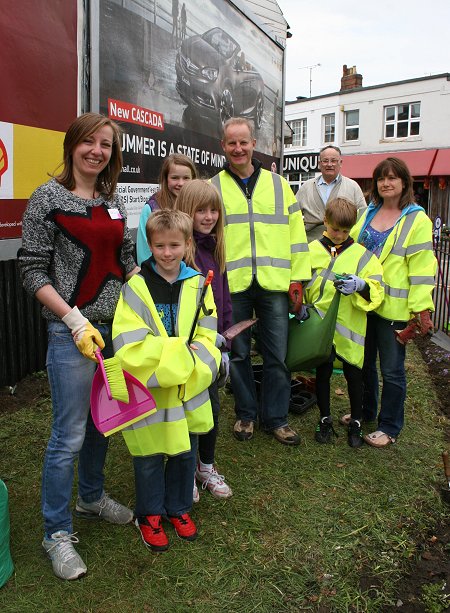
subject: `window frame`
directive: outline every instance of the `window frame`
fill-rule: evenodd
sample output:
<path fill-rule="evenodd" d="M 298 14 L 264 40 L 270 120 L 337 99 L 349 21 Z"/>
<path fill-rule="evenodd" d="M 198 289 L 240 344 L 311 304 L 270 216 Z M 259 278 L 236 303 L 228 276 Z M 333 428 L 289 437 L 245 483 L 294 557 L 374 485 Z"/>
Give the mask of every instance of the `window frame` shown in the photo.
<path fill-rule="evenodd" d="M 299 171 L 287 173 L 283 173 L 283 177 L 287 180 L 294 194 L 296 194 L 301 186 L 308 180 L 317 176 L 317 170 L 311 170 L 307 172 L 303 171 Z"/>
<path fill-rule="evenodd" d="M 331 144 L 336 142 L 336 120 L 335 113 L 330 113 L 322 115 L 322 135 L 324 144 Z M 332 126 L 331 123 L 327 130 L 327 120 L 332 120 Z"/>
<path fill-rule="evenodd" d="M 415 101 L 411 102 L 405 102 L 397 104 L 390 104 L 383 107 L 383 138 L 391 140 L 398 139 L 412 138 L 420 136 L 421 112 L 421 101 Z M 399 109 L 402 107 L 408 107 L 408 117 L 399 119 Z M 407 133 L 405 134 L 398 135 L 398 126 L 407 126 Z M 418 105 L 418 115 L 412 117 L 412 110 L 415 105 Z M 394 109 L 394 115 L 393 119 L 387 119 L 388 113 L 390 109 Z M 393 135 L 387 135 L 387 128 L 393 126 Z M 417 126 L 417 132 L 413 133 L 411 131 L 412 125 Z"/>
<path fill-rule="evenodd" d="M 290 124 L 291 129 L 293 132 L 292 143 L 292 147 L 307 147 L 307 118 L 300 118 L 291 121 Z M 297 132 L 296 127 L 298 127 L 294 124 L 298 124 L 299 129 Z M 296 137 L 299 136 L 298 141 L 300 142 L 296 142 Z"/>
<path fill-rule="evenodd" d="M 354 142 L 359 140 L 360 136 L 360 126 L 359 109 L 351 109 L 344 111 L 344 142 Z M 358 113 L 357 119 L 357 123 L 349 125 L 347 122 L 348 117 L 350 113 Z M 348 130 L 357 130 L 356 136 L 353 138 L 348 138 Z"/>

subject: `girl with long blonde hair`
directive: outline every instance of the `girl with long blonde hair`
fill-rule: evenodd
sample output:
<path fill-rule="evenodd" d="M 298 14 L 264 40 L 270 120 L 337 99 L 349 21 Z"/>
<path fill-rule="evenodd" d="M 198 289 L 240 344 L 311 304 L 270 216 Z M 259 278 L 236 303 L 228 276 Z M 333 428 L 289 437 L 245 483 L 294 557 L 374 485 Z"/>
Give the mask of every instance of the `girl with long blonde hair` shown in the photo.
<path fill-rule="evenodd" d="M 194 179 L 183 186 L 176 201 L 176 208 L 188 214 L 193 220 L 193 240 L 185 255 L 185 260 L 188 266 L 196 266 L 204 275 L 211 269 L 214 273 L 212 286 L 217 312 L 218 324 L 217 322 L 218 337 L 222 352 L 222 363 L 226 372 L 228 367 L 228 353 L 229 349 L 221 333 L 232 325 L 231 301 L 225 265 L 224 229 L 222 201 L 218 192 L 212 184 L 206 181 Z M 214 465 L 220 406 L 217 381 L 209 389 L 214 421 L 214 427 L 209 433 L 199 436 L 199 457 L 196 473 L 196 480 L 215 497 L 223 499 L 232 496 L 231 488 L 226 484 L 223 476 L 218 473 Z M 195 479 L 193 497 L 195 503 L 200 499 Z"/>

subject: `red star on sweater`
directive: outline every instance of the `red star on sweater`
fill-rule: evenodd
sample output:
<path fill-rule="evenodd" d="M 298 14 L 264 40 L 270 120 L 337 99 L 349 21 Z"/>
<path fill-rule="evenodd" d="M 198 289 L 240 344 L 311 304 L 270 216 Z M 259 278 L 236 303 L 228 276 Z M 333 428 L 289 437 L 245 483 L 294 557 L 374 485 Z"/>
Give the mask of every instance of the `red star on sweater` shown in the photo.
<path fill-rule="evenodd" d="M 123 242 L 124 220 L 112 220 L 105 205 L 89 208 L 85 214 L 63 211 L 58 212 L 55 216 L 55 222 L 60 229 L 68 239 L 84 252 L 84 257 L 75 288 L 70 300 L 70 305 L 82 308 L 95 301 L 108 280 L 116 278 L 124 282 L 124 271 L 120 261 L 120 255 Z"/>

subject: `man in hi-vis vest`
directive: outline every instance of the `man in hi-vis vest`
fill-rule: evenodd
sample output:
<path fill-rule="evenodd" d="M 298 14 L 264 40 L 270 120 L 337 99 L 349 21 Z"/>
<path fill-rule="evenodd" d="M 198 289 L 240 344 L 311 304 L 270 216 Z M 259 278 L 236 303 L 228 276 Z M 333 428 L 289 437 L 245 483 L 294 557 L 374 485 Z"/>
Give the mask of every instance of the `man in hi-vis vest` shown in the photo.
<path fill-rule="evenodd" d="M 302 305 L 302 282 L 311 278 L 310 259 L 302 216 L 294 194 L 283 177 L 262 168 L 261 162 L 252 157 L 256 142 L 252 123 L 243 118 L 231 118 L 224 125 L 222 145 L 227 161 L 222 171 L 211 180 L 220 192 L 224 205 L 225 242 L 228 280 L 232 299 L 233 321 L 238 322 L 256 315 L 259 319 L 259 339 L 263 361 L 263 373 L 260 404 L 257 399 L 250 357 L 251 333 L 249 329 L 237 336 L 232 343 L 230 371 L 235 402 L 236 418 L 233 435 L 239 440 L 252 439 L 255 423 L 259 414 L 260 425 L 280 442 L 287 445 L 297 445 L 300 441 L 298 434 L 288 426 L 288 412 L 291 390 L 290 375 L 285 365 L 289 309 L 296 313 Z"/>

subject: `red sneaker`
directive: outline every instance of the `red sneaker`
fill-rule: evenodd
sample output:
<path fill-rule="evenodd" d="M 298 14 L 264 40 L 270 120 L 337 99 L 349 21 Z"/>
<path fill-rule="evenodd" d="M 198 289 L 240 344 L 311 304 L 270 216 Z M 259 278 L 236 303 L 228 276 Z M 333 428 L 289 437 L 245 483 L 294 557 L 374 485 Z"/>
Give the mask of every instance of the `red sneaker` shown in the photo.
<path fill-rule="evenodd" d="M 174 527 L 176 532 L 179 537 L 185 540 L 192 541 L 197 538 L 198 534 L 196 527 L 194 523 L 190 518 L 189 514 L 186 513 L 182 515 L 174 517 L 168 516 L 169 521 L 171 522 Z"/>
<path fill-rule="evenodd" d="M 147 547 L 154 551 L 159 552 L 168 550 L 169 542 L 162 526 L 161 515 L 148 515 L 146 516 L 142 516 L 136 519 L 135 523 L 140 532 L 142 540 Z"/>

